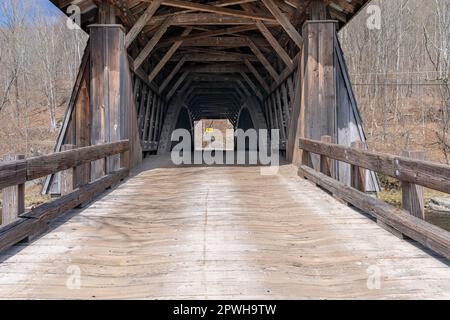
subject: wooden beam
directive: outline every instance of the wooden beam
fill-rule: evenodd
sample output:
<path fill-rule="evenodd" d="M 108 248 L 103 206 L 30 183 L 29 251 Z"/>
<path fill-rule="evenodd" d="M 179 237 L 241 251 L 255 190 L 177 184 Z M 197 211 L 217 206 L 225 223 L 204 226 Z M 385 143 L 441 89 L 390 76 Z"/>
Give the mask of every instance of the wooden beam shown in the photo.
<path fill-rule="evenodd" d="M 191 73 L 240 73 L 244 68 L 245 70 L 245 66 L 240 64 L 227 65 L 221 64 L 207 64 L 205 65 L 191 66 L 183 69 L 183 71 L 187 71 Z"/>
<path fill-rule="evenodd" d="M 159 89 L 159 94 L 162 94 L 165 89 L 170 82 L 173 78 L 179 71 L 186 61 L 186 56 L 184 56 L 177 64 L 172 70 L 170 74 L 166 77 L 164 81 L 161 85 Z"/>
<path fill-rule="evenodd" d="M 278 88 L 272 95 L 275 104 L 277 105 L 277 109 L 279 110 L 280 122 L 280 127 L 281 139 L 285 141 L 286 140 L 287 132 L 287 127 L 288 125 L 283 111 L 283 107 L 279 90 Z"/>
<path fill-rule="evenodd" d="M 222 25 L 255 25 L 255 20 L 250 18 L 245 18 L 233 16 L 226 16 L 219 14 L 214 13 L 210 13 L 200 12 L 202 13 L 197 13 L 179 14 L 174 16 L 173 25 L 184 26 L 215 25 L 213 26 Z M 167 15 L 162 15 L 153 17 L 148 23 L 149 26 L 154 25 L 158 25 L 162 23 L 167 17 Z M 265 21 L 266 25 L 273 26 L 277 26 L 280 24 L 275 20 L 268 20 L 270 21 Z"/>
<path fill-rule="evenodd" d="M 250 87 L 258 97 L 261 100 L 263 100 L 263 97 L 259 90 L 258 90 L 256 86 L 253 82 L 247 75 L 245 72 L 241 72 L 240 74 L 248 84 Z"/>
<path fill-rule="evenodd" d="M 151 52 L 164 34 L 170 26 L 171 24 L 172 18 L 167 18 L 163 23 L 158 29 L 155 33 L 152 38 L 147 44 L 134 61 L 133 66 L 135 71 L 138 70 L 143 63 L 151 53 Z"/>
<path fill-rule="evenodd" d="M 245 59 L 244 61 L 249 70 L 250 70 L 255 77 L 262 86 L 266 92 L 268 94 L 270 89 L 267 83 L 262 77 L 252 64 L 248 59 Z"/>
<path fill-rule="evenodd" d="M 11 158 L 6 157 L 4 162 L 0 162 L 0 190 L 5 188 L 11 186 L 22 184 L 27 181 L 27 160 L 14 161 L 8 160 Z"/>
<path fill-rule="evenodd" d="M 263 22 L 259 21 L 258 20 L 257 25 L 260 31 L 270 44 L 289 69 L 291 70 L 294 68 L 292 59 L 290 57 L 287 53 L 275 38 L 270 31 L 265 25 Z"/>
<path fill-rule="evenodd" d="M 70 168 L 60 172 L 60 194 L 63 196 L 68 194 L 72 192 L 76 189 L 74 173 L 74 168 Z M 67 144 L 62 146 L 62 151 L 66 151 L 75 149 L 74 145 Z"/>
<path fill-rule="evenodd" d="M 125 44 L 126 48 L 130 48 L 129 47 L 134 40 L 142 30 L 143 28 L 153 16 L 161 5 L 162 0 L 152 0 L 151 4 L 148 7 L 144 13 L 145 14 L 142 14 L 138 20 L 127 34 L 125 40 Z"/>
<path fill-rule="evenodd" d="M 153 111 L 152 109 L 152 105 L 154 105 L 157 98 L 157 95 L 149 90 L 147 101 L 145 109 L 145 116 L 144 116 L 141 128 L 142 128 L 142 131 L 140 136 L 142 141 L 146 141 L 147 139 L 149 128 L 151 121 L 150 116 Z"/>
<path fill-rule="evenodd" d="M 351 186 L 356 189 L 362 192 L 366 192 L 366 171 L 365 169 L 355 165 L 351 165 Z M 351 143 L 351 147 L 355 149 L 362 150 L 364 150 L 366 146 L 364 142 L 358 140 Z"/>
<path fill-rule="evenodd" d="M 36 236 L 39 231 L 45 230 L 47 223 L 70 210 L 91 200 L 95 196 L 103 192 L 108 188 L 117 184 L 129 175 L 129 169 L 121 169 L 86 185 L 82 186 L 73 192 L 51 202 L 38 206 L 25 214 L 17 221 L 11 225 L 0 229 L 0 252 L 23 240 L 31 236 Z"/>
<path fill-rule="evenodd" d="M 171 43 L 179 41 L 196 40 L 208 38 L 215 36 L 219 36 L 223 35 L 234 34 L 257 29 L 257 27 L 253 25 L 244 25 L 240 26 L 232 27 L 218 30 L 213 30 L 195 34 L 186 36 L 179 36 L 170 38 L 165 40 L 160 43 L 162 44 Z"/>
<path fill-rule="evenodd" d="M 159 99 L 156 110 L 155 120 L 153 128 L 153 132 L 151 141 L 155 141 L 158 140 L 159 130 L 159 123 L 162 111 L 163 105 L 162 99 Z"/>
<path fill-rule="evenodd" d="M 208 5 L 220 7 L 225 7 L 230 6 L 239 5 L 243 3 L 249 3 L 259 1 L 257 0 L 219 0 L 212 2 L 208 3 Z M 161 17 L 165 16 L 167 17 L 176 15 L 192 13 L 198 10 L 194 10 L 188 9 L 189 10 L 185 10 L 163 14 L 157 17 Z"/>
<path fill-rule="evenodd" d="M 287 17 L 282 13 L 278 7 L 273 1 L 274 0 L 261 0 L 264 4 L 266 7 L 272 14 L 290 37 L 299 48 L 303 48 L 303 40 L 302 36 L 298 33 L 296 29 L 291 23 Z"/>
<path fill-rule="evenodd" d="M 167 100 L 172 99 L 170 98 L 174 95 L 178 88 L 183 82 L 189 73 L 190 72 L 184 72 L 178 79 L 177 81 L 169 92 L 167 96 Z"/>
<path fill-rule="evenodd" d="M 326 1 L 320 0 L 312 0 L 309 6 L 310 14 L 310 20 L 326 20 L 327 18 L 327 5 Z"/>
<path fill-rule="evenodd" d="M 169 50 L 160 61 L 157 66 L 153 69 L 148 78 L 148 82 L 152 82 L 157 75 L 158 75 L 161 70 L 167 63 L 173 55 L 179 48 L 182 44 L 184 42 L 180 41 L 175 43 L 174 43 Z M 192 30 L 192 28 L 187 28 L 183 33 L 183 35 L 188 35 Z"/>
<path fill-rule="evenodd" d="M 174 57 L 170 61 L 177 61 L 183 59 L 187 62 L 202 62 L 200 63 L 209 62 L 242 62 L 245 60 L 254 61 L 258 61 L 255 56 L 252 55 L 248 56 L 244 54 L 235 54 L 231 52 L 229 53 L 218 54 L 200 53 L 189 53 L 182 55 L 180 59 L 180 56 Z"/>
<path fill-rule="evenodd" d="M 442 192 L 450 193 L 450 166 L 443 164 L 427 161 L 419 160 L 398 156 L 364 150 L 359 150 L 336 144 L 326 144 L 314 140 L 302 138 L 299 142 L 299 148 L 312 153 L 325 155 L 336 160 L 341 161 L 395 178 L 401 181 L 419 185 Z"/>
<path fill-rule="evenodd" d="M 238 86 L 243 92 L 245 96 L 249 97 L 250 95 L 250 93 L 242 82 L 241 80 L 235 80 L 235 81 L 238 85 Z"/>
<path fill-rule="evenodd" d="M 330 177 L 335 177 L 333 167 L 333 160 L 330 158 L 324 155 L 320 155 L 320 172 Z M 322 136 L 321 138 L 321 142 L 326 143 L 332 143 L 332 137 L 330 136 Z"/>
<path fill-rule="evenodd" d="M 80 148 L 73 150 L 26 159 L 27 167 L 27 181 L 33 180 L 55 173 L 71 168 L 79 166 L 85 163 L 97 160 L 128 151 L 130 145 L 128 140 L 86 147 Z"/>
<path fill-rule="evenodd" d="M 212 37 L 195 40 L 189 40 L 183 41 L 182 47 L 220 47 L 224 48 L 241 47 L 248 47 L 248 42 L 245 37 L 233 36 L 224 37 L 218 36 L 220 37 Z M 258 37 L 251 40 L 259 47 L 265 47 L 270 48 L 270 45 L 262 38 Z M 157 45 L 158 48 L 163 47 L 169 47 L 170 44 L 162 42 Z"/>
<path fill-rule="evenodd" d="M 247 38 L 248 45 L 251 50 L 260 61 L 269 73 L 274 79 L 276 81 L 278 80 L 279 76 L 278 74 L 272 66 L 252 40 L 249 38 Z"/>
<path fill-rule="evenodd" d="M 144 141 L 153 141 L 154 123 L 155 123 L 156 111 L 159 103 L 160 97 L 156 96 L 155 94 L 153 101 L 152 99 L 151 111 L 151 115 L 148 121 L 148 123 L 144 131 L 143 140 Z"/>
<path fill-rule="evenodd" d="M 401 186 L 402 188 L 402 205 L 404 209 L 414 216 L 423 220 L 425 220 L 424 199 L 424 188 L 421 186 L 405 182 L 402 182 Z M 425 160 L 425 153 L 420 151 L 403 151 L 402 156 L 418 160 Z"/>
<path fill-rule="evenodd" d="M 276 90 L 281 84 L 291 76 L 296 69 L 299 69 L 298 66 L 300 59 L 302 51 L 300 51 L 296 56 L 294 59 L 293 66 L 294 69 L 289 69 L 291 68 L 287 67 L 283 70 L 279 76 L 279 78 L 273 83 L 272 84 L 270 90 L 272 92 Z"/>
<path fill-rule="evenodd" d="M 293 63 L 290 57 L 289 56 L 270 31 L 265 25 L 262 21 L 256 21 L 256 26 L 269 43 L 286 65 L 288 68 L 293 69 Z M 241 7 L 250 12 L 252 12 L 252 8 L 251 5 L 247 4 L 242 4 Z"/>
<path fill-rule="evenodd" d="M 163 5 L 193 10 L 197 11 L 206 12 L 235 17 L 247 18 L 257 20 L 264 20 L 273 22 L 277 21 L 272 18 L 272 17 L 255 14 L 247 12 L 241 10 L 237 10 L 214 6 L 192 2 L 176 0 L 163 0 L 162 3 Z"/>
<path fill-rule="evenodd" d="M 14 222 L 20 217 L 18 216 L 25 212 L 25 183 L 20 183 L 20 184 L 8 186 L 8 187 L 2 190 L 3 196 L 2 211 L 0 211 L 1 217 L 1 225 L 4 226 Z M 5 161 L 11 161 L 24 160 L 26 156 L 22 155 L 5 155 Z"/>

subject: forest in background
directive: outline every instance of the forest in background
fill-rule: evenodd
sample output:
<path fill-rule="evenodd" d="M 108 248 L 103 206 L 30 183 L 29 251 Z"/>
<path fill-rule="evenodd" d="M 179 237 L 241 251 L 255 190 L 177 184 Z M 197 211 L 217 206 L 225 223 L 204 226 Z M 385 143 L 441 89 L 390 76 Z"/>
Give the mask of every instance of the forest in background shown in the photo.
<path fill-rule="evenodd" d="M 362 116 L 370 149 L 395 154 L 401 154 L 402 150 L 425 150 L 427 159 L 450 164 L 450 0 L 373 0 L 369 5 L 377 5 L 381 10 L 381 26 L 379 30 L 366 27 L 367 13 L 365 9 L 349 23 L 340 33 L 340 38 L 349 69 L 354 90 Z"/>
<path fill-rule="evenodd" d="M 17 154 L 33 155 L 49 153 L 53 150 L 61 123 L 78 70 L 87 40 L 87 35 L 81 30 L 70 30 L 66 24 L 66 19 L 61 13 L 55 14 L 57 8 L 52 8 L 47 0 L 0 0 L 0 71 L 0 138 L 0 157 L 8 153 Z"/>
<path fill-rule="evenodd" d="M 450 90 L 449 86 L 450 62 L 450 0 L 373 0 L 370 4 L 379 6 L 381 10 L 381 30 L 366 28 L 367 13 L 365 8 L 339 33 L 371 149 L 398 154 L 404 149 L 419 149 L 427 151 L 427 159 L 450 163 Z M 82 30 L 72 30 L 67 27 L 65 17 L 56 10 L 51 10 L 47 0 L 1 0 L 0 5 L 0 103 L 0 157 L 8 153 L 19 153 L 29 155 L 52 152 L 87 40 L 87 36 Z"/>

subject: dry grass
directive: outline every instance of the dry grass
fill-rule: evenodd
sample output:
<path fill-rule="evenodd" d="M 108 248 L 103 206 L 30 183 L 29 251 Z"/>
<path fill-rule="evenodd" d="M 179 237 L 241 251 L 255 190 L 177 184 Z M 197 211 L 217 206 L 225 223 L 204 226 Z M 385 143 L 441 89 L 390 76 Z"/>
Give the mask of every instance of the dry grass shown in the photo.
<path fill-rule="evenodd" d="M 42 186 L 41 184 L 35 184 L 33 183 L 26 187 L 25 194 L 25 205 L 27 209 L 31 209 L 36 207 L 47 202 L 51 201 L 51 197 L 47 195 L 43 195 L 41 194 Z M 1 212 L 2 206 L 2 200 L 3 198 L 1 190 L 0 193 L 0 226 L 2 222 L 1 220 L 2 218 Z"/>
<path fill-rule="evenodd" d="M 425 219 L 429 222 L 442 228 L 450 231 L 450 215 L 440 212 L 435 211 L 427 208 L 431 198 L 438 197 L 449 197 L 449 195 L 441 192 L 425 188 L 424 192 L 425 210 Z M 398 208 L 402 208 L 402 193 L 400 187 L 394 187 L 393 189 L 392 184 L 385 187 L 383 191 L 379 193 L 379 198 L 389 204 Z M 379 179 L 383 182 L 384 178 Z M 391 180 L 391 178 L 388 179 Z"/>

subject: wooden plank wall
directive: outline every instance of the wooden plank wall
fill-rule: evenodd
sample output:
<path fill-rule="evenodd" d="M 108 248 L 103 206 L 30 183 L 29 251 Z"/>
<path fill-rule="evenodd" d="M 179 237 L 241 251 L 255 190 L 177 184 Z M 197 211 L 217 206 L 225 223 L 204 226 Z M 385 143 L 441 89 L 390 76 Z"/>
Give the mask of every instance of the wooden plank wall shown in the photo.
<path fill-rule="evenodd" d="M 113 25 L 93 28 L 89 42 L 84 55 L 77 80 L 75 84 L 58 141 L 55 148 L 55 152 L 60 152 L 62 144 L 72 144 L 77 148 L 93 144 L 126 139 L 130 139 L 130 148 L 128 160 L 130 167 L 138 165 L 142 159 L 142 151 L 138 121 L 139 105 L 136 105 L 134 82 L 137 77 L 130 68 L 127 51 L 124 46 L 124 33 L 115 30 L 122 27 Z M 83 185 L 108 171 L 113 171 L 120 166 L 120 156 L 109 157 L 108 167 L 104 160 L 99 160 L 92 170 L 90 165 L 86 164 L 76 169 L 75 174 L 75 185 Z M 59 173 L 48 177 L 43 189 L 43 193 L 60 194 Z M 105 64 L 109 68 L 104 68 Z"/>
<path fill-rule="evenodd" d="M 90 31 L 90 41 L 91 61 L 90 65 L 91 71 L 91 103 L 92 109 L 91 144 L 94 145 L 114 141 L 117 135 L 117 131 L 120 130 L 117 117 L 118 102 L 115 100 L 119 86 L 117 83 L 117 75 L 119 68 L 118 60 L 119 55 L 116 49 L 120 39 L 120 35 L 118 30 L 109 27 L 91 26 Z M 114 167 L 114 158 L 109 158 L 108 164 L 103 158 L 92 163 L 91 168 L 91 179 L 95 180 L 105 175 L 105 173 Z M 115 129 L 110 130 L 111 124 L 115 125 Z"/>
<path fill-rule="evenodd" d="M 366 143 L 366 139 L 356 100 L 353 93 L 345 60 L 337 36 L 335 21 L 323 20 L 316 21 L 307 21 L 303 27 L 304 46 L 299 64 L 299 72 L 296 84 L 295 96 L 293 106 L 292 119 L 288 133 L 287 159 L 295 164 L 308 163 L 318 170 L 320 169 L 320 158 L 316 155 L 307 154 L 308 159 L 302 159 L 302 153 L 298 147 L 298 138 L 303 137 L 319 141 L 324 136 L 330 136 L 333 143 L 348 146 L 355 142 L 361 142 Z M 349 164 L 333 160 L 332 169 L 335 178 L 347 185 L 351 185 L 350 172 L 351 168 Z M 366 171 L 366 190 L 370 192 L 379 191 L 379 185 L 376 175 L 370 171 Z"/>
<path fill-rule="evenodd" d="M 176 129 L 177 121 L 179 117 L 180 113 L 183 108 L 187 109 L 189 114 L 189 110 L 186 106 L 185 102 L 177 95 L 172 99 L 171 99 L 167 107 L 167 113 L 161 124 L 160 138 L 158 142 L 157 151 L 158 154 L 163 154 L 171 151 L 172 143 L 171 139 L 173 131 Z"/>
<path fill-rule="evenodd" d="M 167 101 L 151 88 L 146 81 L 144 81 L 139 77 L 135 75 L 134 84 L 134 96 L 136 108 L 138 131 L 142 147 L 142 151 L 147 152 L 157 152 L 159 142 L 160 141 L 163 122 L 167 112 Z"/>
<path fill-rule="evenodd" d="M 295 96 L 295 89 L 297 85 L 298 70 L 291 73 L 291 75 L 266 97 L 262 104 L 267 124 L 268 129 L 280 129 L 280 149 L 285 150 L 287 138 L 289 134 L 291 118 Z"/>
<path fill-rule="evenodd" d="M 367 141 L 357 102 L 352 87 L 347 66 L 345 60 L 338 38 L 336 35 L 334 49 L 336 69 L 336 98 L 337 102 L 336 107 L 336 143 L 345 146 L 349 146 L 356 141 L 362 141 L 367 148 Z M 350 185 L 351 179 L 351 166 L 344 162 L 338 162 L 336 169 L 336 178 L 347 185 Z M 366 190 L 371 192 L 380 190 L 378 180 L 374 172 L 366 170 Z"/>
<path fill-rule="evenodd" d="M 303 79 L 302 100 L 302 111 L 300 129 L 300 136 L 320 141 L 322 136 L 332 136 L 332 141 L 336 141 L 336 89 L 334 47 L 334 43 L 336 34 L 335 30 L 336 26 L 334 21 L 321 21 L 307 21 L 303 27 L 303 37 L 307 40 L 305 46 L 305 53 L 307 61 L 305 68 L 305 75 Z M 318 170 L 320 164 L 318 156 L 311 156 L 312 165 Z"/>
<path fill-rule="evenodd" d="M 89 42 L 85 50 L 78 74 L 67 109 L 62 127 L 57 140 L 54 151 L 58 152 L 62 151 L 62 146 L 66 144 L 74 145 L 76 148 L 89 146 L 91 139 L 91 119 L 90 96 L 90 53 Z M 44 184 L 43 193 L 58 194 L 60 193 L 59 177 L 61 173 L 59 173 L 48 176 Z M 90 165 L 86 164 L 76 168 L 75 174 L 75 185 L 83 185 L 90 180 Z"/>

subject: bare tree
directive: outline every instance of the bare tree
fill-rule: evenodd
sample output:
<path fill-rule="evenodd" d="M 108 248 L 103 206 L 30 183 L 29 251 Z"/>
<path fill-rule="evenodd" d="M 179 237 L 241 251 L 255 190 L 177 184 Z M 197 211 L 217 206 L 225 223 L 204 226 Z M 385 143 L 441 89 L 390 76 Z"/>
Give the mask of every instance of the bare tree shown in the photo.
<path fill-rule="evenodd" d="M 26 16 L 28 10 L 26 2 L 22 2 L 13 0 L 4 0 L 1 5 L 0 10 L 3 20 L 4 27 L 0 29 L 1 41 L 3 45 L 2 56 L 4 56 L 4 61 L 3 65 L 6 76 L 4 80 L 4 89 L 0 106 L 0 110 L 3 109 L 4 105 L 11 100 L 10 95 L 11 93 L 13 95 L 12 100 L 14 104 L 16 117 L 19 121 L 20 109 L 20 96 L 19 77 L 22 71 L 22 66 L 24 59 L 24 48 L 25 32 L 24 27 Z"/>
<path fill-rule="evenodd" d="M 437 115 L 436 119 L 440 127 L 436 131 L 436 135 L 439 147 L 443 153 L 448 164 L 450 164 L 450 84 L 449 80 L 450 72 L 450 5 L 448 1 L 435 0 L 435 6 L 436 10 L 433 19 L 429 19 L 429 23 L 424 25 L 423 30 L 427 55 L 436 72 L 433 80 L 439 82 L 439 91 L 441 98 L 441 106 Z M 433 30 L 432 34 L 429 29 Z"/>
<path fill-rule="evenodd" d="M 25 0 L 0 0 L 0 14 L 1 18 L 0 29 L 0 72 L 0 155 L 6 153 L 29 153 L 32 149 L 44 152 L 52 150 L 56 136 L 58 126 L 69 98 L 76 77 L 87 35 L 81 30 L 69 30 L 66 25 L 66 18 L 62 13 L 41 5 L 43 1 Z"/>

